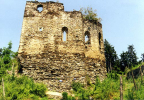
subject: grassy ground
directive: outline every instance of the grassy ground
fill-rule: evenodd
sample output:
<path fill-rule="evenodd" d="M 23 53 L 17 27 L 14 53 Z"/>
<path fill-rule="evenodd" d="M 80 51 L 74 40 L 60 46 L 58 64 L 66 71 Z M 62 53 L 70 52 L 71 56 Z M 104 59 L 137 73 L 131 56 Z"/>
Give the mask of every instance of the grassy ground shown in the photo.
<path fill-rule="evenodd" d="M 13 75 L 12 67 L 11 67 L 7 69 L 7 72 L 11 72 L 11 74 L 6 74 L 3 76 L 5 84 L 6 99 L 15 99 L 28 100 L 26 99 L 33 100 L 48 100 L 48 98 L 45 94 L 47 90 L 45 85 L 37 83 L 34 83 L 33 80 L 24 76 L 19 75 L 21 74 L 16 75 L 16 74 Z M 106 78 L 103 82 L 100 82 L 97 78 L 95 84 L 88 84 L 85 86 L 78 83 L 74 83 L 73 87 L 73 91 L 70 91 L 71 94 L 69 95 L 75 95 L 73 99 L 72 98 L 71 96 L 67 97 L 71 99 L 68 100 L 74 100 L 74 98 L 79 99 L 86 100 L 90 98 L 91 97 L 95 99 L 114 99 L 119 100 L 120 98 L 120 81 L 119 76 L 120 76 L 119 74 L 117 79 L 114 79 L 110 77 Z M 144 91 L 144 85 L 140 85 L 140 77 L 137 79 L 135 79 L 136 83 L 139 88 L 139 90 L 133 90 L 134 86 L 133 81 L 132 79 L 127 80 L 126 77 L 126 75 L 122 75 L 123 79 L 123 100 L 131 98 L 139 99 L 138 96 L 141 99 L 144 99 L 143 96 L 139 95 Z M 17 70 L 18 68 L 18 62 L 14 59 L 13 58 L 14 65 L 14 69 Z M 0 77 L 0 99 L 2 99 L 2 89 L 1 78 L 3 77 Z M 140 65 L 135 66 L 132 68 L 133 70 L 137 68 L 143 64 L 138 64 Z M 127 93 L 131 90 L 131 94 Z M 131 71 L 128 68 L 127 72 Z M 114 73 L 112 76 L 115 75 Z M 88 81 L 87 83 L 89 83 Z M 144 77 L 143 78 L 144 80 Z"/>
<path fill-rule="evenodd" d="M 115 79 L 110 77 L 107 77 L 103 82 L 99 82 L 99 79 L 98 81 L 97 79 L 95 84 L 91 84 L 89 85 L 83 86 L 77 83 L 74 83 L 73 87 L 73 91 L 70 92 L 73 94 L 74 94 L 76 99 L 88 100 L 91 96 L 94 99 L 103 99 L 105 100 L 110 99 L 119 100 L 120 98 L 120 78 L 118 77 L 122 76 L 120 74 L 116 76 L 119 78 Z M 144 99 L 144 96 L 142 95 L 144 91 L 144 84 L 141 84 L 141 79 L 140 75 L 136 80 L 135 78 L 136 85 L 138 89 L 137 91 L 134 86 L 133 79 L 131 78 L 127 80 L 126 77 L 126 75 L 122 75 L 123 81 L 123 98 L 124 100 L 133 99 Z M 135 69 L 142 65 L 140 64 L 141 65 L 134 66 L 133 70 L 134 69 Z M 112 74 L 112 76 L 114 75 L 116 74 Z M 126 71 L 128 72 L 131 70 Z M 144 75 L 143 78 L 144 80 Z"/>
<path fill-rule="evenodd" d="M 47 86 L 41 83 L 35 83 L 33 80 L 33 79 L 27 77 L 19 74 L 20 75 L 8 74 L 8 73 L 4 75 L 5 76 L 0 77 L 0 100 L 3 99 L 2 79 L 3 77 L 5 89 L 5 99 L 8 100 L 16 100 L 14 99 L 21 100 L 48 100 L 48 98 L 46 94 L 47 88 L 45 87 Z M 9 69 L 11 73 L 11 68 Z"/>

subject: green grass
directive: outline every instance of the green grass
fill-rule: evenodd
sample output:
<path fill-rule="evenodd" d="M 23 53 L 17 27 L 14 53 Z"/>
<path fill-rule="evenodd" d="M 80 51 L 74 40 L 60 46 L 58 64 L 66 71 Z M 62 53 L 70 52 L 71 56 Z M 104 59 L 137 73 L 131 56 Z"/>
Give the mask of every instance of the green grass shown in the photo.
<path fill-rule="evenodd" d="M 125 93 L 124 98 L 129 99 L 144 99 L 144 94 L 143 96 L 144 90 L 144 83 L 141 83 L 141 77 L 138 77 L 138 79 L 135 79 L 136 85 L 138 89 L 139 90 L 136 90 L 133 84 L 133 82 L 131 78 L 127 83 L 128 88 L 125 90 Z M 144 80 L 144 75 L 143 78 Z"/>
<path fill-rule="evenodd" d="M 4 81 L 5 91 L 5 95 L 6 93 L 5 98 L 7 100 L 15 100 L 13 99 L 23 100 L 30 99 L 39 100 L 43 99 L 41 100 L 46 100 L 47 97 L 45 93 L 47 89 L 45 85 L 40 83 L 36 83 L 31 79 L 25 76 L 15 77 L 14 78 L 10 75 L 7 75 L 3 77 Z M 2 93 L 2 89 L 0 89 L 0 98 L 1 100 L 3 96 Z M 1 88 L 3 87 L 1 86 L 0 86 Z"/>
<path fill-rule="evenodd" d="M 124 100 L 127 99 L 126 95 L 128 95 L 129 90 L 133 88 L 134 87 L 133 80 L 131 79 L 127 80 L 129 81 L 125 80 L 124 79 L 125 83 L 125 86 L 123 88 L 123 94 L 124 98 L 123 96 Z"/>
<path fill-rule="evenodd" d="M 86 86 L 83 85 L 78 82 L 73 82 L 72 86 L 73 88 L 73 92 L 71 93 L 74 93 L 76 98 L 82 100 L 88 100 L 91 96 L 94 99 L 115 99 L 113 98 L 117 99 L 116 98 L 120 99 L 117 97 L 119 93 L 119 85 L 120 83 L 118 79 L 113 79 L 109 77 L 110 78 L 106 78 L 103 82 L 100 82 L 99 78 L 97 78 L 95 84 L 90 84 Z"/>
<path fill-rule="evenodd" d="M 117 75 L 114 73 L 110 73 L 112 74 L 107 75 L 109 76 L 103 81 L 101 83 L 97 77 L 95 84 L 83 85 L 77 82 L 75 82 L 72 84 L 73 90 L 74 91 L 70 91 L 72 92 L 70 93 L 75 95 L 75 98 L 82 100 L 89 100 L 90 96 L 91 97 L 95 100 L 96 99 L 100 99 L 105 100 L 110 99 L 119 100 L 120 98 L 120 78 L 118 77 L 122 76 L 123 82 L 123 98 L 124 100 L 133 99 L 144 99 L 144 94 L 143 96 L 144 90 L 144 82 L 142 85 L 141 83 L 141 79 L 140 75 L 136 80 L 135 78 L 136 85 L 138 88 L 138 90 L 136 90 L 134 86 L 133 80 L 131 77 L 128 81 L 126 78 L 126 75 L 122 75 L 118 74 Z M 135 65 L 133 69 L 137 68 L 141 65 L 143 64 L 140 64 L 136 66 Z M 143 83 L 144 81 L 144 75 L 143 77 Z"/>

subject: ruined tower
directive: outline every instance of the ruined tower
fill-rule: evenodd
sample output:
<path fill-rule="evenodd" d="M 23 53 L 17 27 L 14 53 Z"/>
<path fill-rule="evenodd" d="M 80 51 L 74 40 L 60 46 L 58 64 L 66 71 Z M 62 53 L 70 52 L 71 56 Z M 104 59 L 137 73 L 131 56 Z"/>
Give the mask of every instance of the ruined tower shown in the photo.
<path fill-rule="evenodd" d="M 84 20 L 81 12 L 77 11 L 72 11 L 70 12 L 64 11 L 64 7 L 62 3 L 52 2 L 53 1 L 48 2 L 28 1 L 27 0 L 26 4 L 23 21 L 21 37 L 19 47 L 18 56 L 20 60 L 21 68 L 22 73 L 28 76 L 33 78 L 37 81 L 42 81 L 47 84 L 49 90 L 54 90 L 59 91 L 69 90 L 72 81 L 79 81 L 85 83 L 86 81 L 86 77 L 89 77 L 92 83 L 94 83 L 97 75 L 102 81 L 106 75 L 106 69 L 104 52 L 104 48 L 102 28 L 102 24 L 96 21 L 88 20 Z M 41 8 L 41 10 L 38 9 Z"/>

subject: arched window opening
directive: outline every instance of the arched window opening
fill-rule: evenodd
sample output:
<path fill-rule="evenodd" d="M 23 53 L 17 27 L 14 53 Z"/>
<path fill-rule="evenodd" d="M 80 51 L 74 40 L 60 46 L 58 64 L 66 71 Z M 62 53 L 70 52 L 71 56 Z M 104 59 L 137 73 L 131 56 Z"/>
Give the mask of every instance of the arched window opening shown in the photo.
<path fill-rule="evenodd" d="M 85 42 L 89 41 L 88 40 L 88 35 L 85 35 Z"/>
<path fill-rule="evenodd" d="M 63 31 L 63 41 L 66 41 L 66 31 Z"/>
<path fill-rule="evenodd" d="M 101 49 L 101 33 L 99 33 L 99 46 Z"/>
<path fill-rule="evenodd" d="M 63 27 L 62 30 L 63 35 L 62 33 L 62 39 L 63 41 L 67 41 L 68 29 L 67 27 Z"/>
<path fill-rule="evenodd" d="M 90 34 L 87 30 L 85 33 L 85 42 L 86 44 L 90 44 Z"/>
<path fill-rule="evenodd" d="M 38 5 L 37 8 L 38 12 L 42 12 L 43 10 L 43 5 Z"/>

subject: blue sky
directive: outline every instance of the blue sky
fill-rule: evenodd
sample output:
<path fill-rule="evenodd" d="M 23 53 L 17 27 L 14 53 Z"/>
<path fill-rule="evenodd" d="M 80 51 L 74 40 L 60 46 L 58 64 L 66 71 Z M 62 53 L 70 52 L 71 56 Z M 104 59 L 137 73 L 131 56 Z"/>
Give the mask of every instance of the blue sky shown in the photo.
<path fill-rule="evenodd" d="M 97 10 L 98 17 L 102 18 L 103 32 L 104 39 L 107 39 L 110 43 L 110 44 L 114 46 L 117 53 L 119 56 L 122 51 L 126 51 L 128 46 L 129 45 L 133 44 L 136 51 L 137 55 L 140 59 L 142 53 L 144 53 L 144 45 L 143 47 L 144 41 L 144 0 L 59 0 L 59 2 L 63 3 L 65 8 L 65 11 L 73 11 L 73 9 L 78 10 L 82 7 L 92 7 L 92 8 Z M 0 0 L 0 28 L 0 48 L 5 47 L 6 47 L 9 41 L 11 40 L 13 44 L 13 48 L 12 49 L 13 51 L 17 51 L 18 49 L 20 39 L 22 24 L 26 0 Z M 39 2 L 44 2 L 47 0 L 39 0 Z M 56 1 L 58 0 L 54 0 L 52 1 Z"/>

